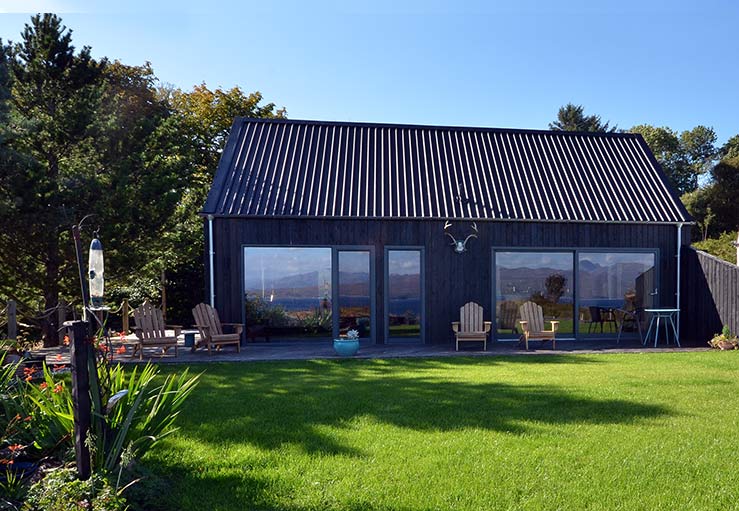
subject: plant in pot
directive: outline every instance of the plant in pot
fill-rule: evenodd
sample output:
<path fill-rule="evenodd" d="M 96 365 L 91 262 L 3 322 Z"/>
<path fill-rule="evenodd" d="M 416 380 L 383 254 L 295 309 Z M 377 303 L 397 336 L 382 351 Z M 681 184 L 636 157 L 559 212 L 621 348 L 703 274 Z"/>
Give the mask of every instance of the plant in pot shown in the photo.
<path fill-rule="evenodd" d="M 724 326 L 721 334 L 716 334 L 708 343 L 712 348 L 722 350 L 730 350 L 739 349 L 739 340 L 736 335 L 732 335 L 728 326 Z"/>
<path fill-rule="evenodd" d="M 334 340 L 333 345 L 334 349 L 339 356 L 353 356 L 359 351 L 359 332 L 353 329 L 348 331 L 346 335 Z"/>

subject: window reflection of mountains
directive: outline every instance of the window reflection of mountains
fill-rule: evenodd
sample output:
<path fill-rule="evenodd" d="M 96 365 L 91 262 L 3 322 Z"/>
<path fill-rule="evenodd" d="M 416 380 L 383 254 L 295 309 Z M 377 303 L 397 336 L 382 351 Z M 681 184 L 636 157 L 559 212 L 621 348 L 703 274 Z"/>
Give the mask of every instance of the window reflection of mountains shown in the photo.
<path fill-rule="evenodd" d="M 650 269 L 641 263 L 620 263 L 616 265 L 604 266 L 583 259 L 579 264 L 579 272 L 578 277 L 580 289 L 596 289 L 607 283 L 611 286 L 617 285 L 617 289 L 626 289 L 633 288 L 638 277 Z M 516 268 L 500 267 L 498 272 L 499 286 L 504 295 L 539 291 L 544 290 L 544 283 L 547 277 L 553 274 L 562 274 L 567 280 L 566 287 L 569 291 L 563 298 L 572 295 L 573 271 L 550 268 L 538 268 L 522 267 Z"/>
<path fill-rule="evenodd" d="M 275 279 L 266 278 L 264 283 L 265 293 L 270 294 L 273 290 L 276 298 L 305 298 L 322 297 L 326 291 L 331 292 L 330 273 L 315 271 L 286 276 Z M 340 295 L 345 296 L 367 296 L 370 286 L 370 280 L 368 272 L 339 272 Z M 416 297 L 420 294 L 420 274 L 390 274 L 391 298 Z M 247 278 L 246 287 L 247 293 L 254 293 L 261 294 L 262 288 L 261 277 Z M 325 282 L 328 282 L 328 290 Z"/>

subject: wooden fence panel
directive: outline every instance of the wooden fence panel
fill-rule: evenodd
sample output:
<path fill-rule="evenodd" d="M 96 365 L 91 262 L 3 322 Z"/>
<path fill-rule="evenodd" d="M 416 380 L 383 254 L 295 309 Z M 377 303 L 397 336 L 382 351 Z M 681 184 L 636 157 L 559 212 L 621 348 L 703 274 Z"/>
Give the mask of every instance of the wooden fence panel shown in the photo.
<path fill-rule="evenodd" d="M 702 346 L 715 334 L 720 332 L 724 326 L 728 326 L 734 334 L 739 333 L 739 267 L 701 251 L 685 246 L 682 253 L 681 304 L 681 336 L 686 344 Z"/>

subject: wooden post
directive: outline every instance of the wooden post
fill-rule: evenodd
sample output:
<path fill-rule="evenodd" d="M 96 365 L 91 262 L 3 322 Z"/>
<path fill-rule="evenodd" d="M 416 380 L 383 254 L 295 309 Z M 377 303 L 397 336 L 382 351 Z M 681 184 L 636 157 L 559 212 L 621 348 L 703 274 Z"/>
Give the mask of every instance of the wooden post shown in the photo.
<path fill-rule="evenodd" d="M 90 450 L 86 444 L 86 440 L 91 426 L 91 417 L 92 413 L 90 396 L 89 367 L 90 347 L 88 333 L 88 324 L 83 321 L 76 321 L 72 323 L 73 335 L 70 353 L 71 363 L 72 391 L 74 418 L 74 439 L 76 462 L 78 473 L 80 480 L 87 480 L 91 474 Z"/>
<path fill-rule="evenodd" d="M 61 328 L 66 320 L 67 310 L 67 305 L 64 299 L 60 298 L 58 305 L 57 312 L 57 317 L 58 337 L 59 345 L 61 346 L 63 342 L 64 336 L 66 332 L 64 328 Z"/>
<path fill-rule="evenodd" d="M 13 340 L 17 340 L 17 321 L 16 302 L 13 300 L 9 300 L 7 303 L 8 329 L 8 339 Z"/>
<path fill-rule="evenodd" d="M 129 327 L 129 316 L 130 306 L 128 300 L 124 298 L 122 305 L 122 330 L 127 336 L 130 330 Z"/>
<path fill-rule="evenodd" d="M 166 277 L 165 272 L 166 271 L 162 270 L 161 277 L 161 297 L 162 303 L 162 319 L 166 324 L 166 318 L 167 316 L 166 311 L 167 307 L 166 300 Z"/>
<path fill-rule="evenodd" d="M 76 257 L 79 275 L 82 298 L 82 309 L 83 313 L 82 317 L 84 321 L 87 317 L 87 308 L 89 304 L 89 290 L 87 284 L 86 273 L 83 267 L 83 262 L 81 242 L 80 238 L 79 225 L 74 225 L 72 228 L 72 234 L 75 245 Z"/>

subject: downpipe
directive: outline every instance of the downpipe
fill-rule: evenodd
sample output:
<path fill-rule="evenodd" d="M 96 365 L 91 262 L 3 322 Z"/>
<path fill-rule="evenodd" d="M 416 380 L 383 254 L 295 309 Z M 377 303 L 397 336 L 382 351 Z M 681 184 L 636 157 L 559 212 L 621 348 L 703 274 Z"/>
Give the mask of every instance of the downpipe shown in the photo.
<path fill-rule="evenodd" d="M 677 266 L 676 299 L 677 319 L 676 332 L 678 341 L 680 338 L 680 323 L 681 291 L 681 256 L 682 234 L 682 229 L 685 224 L 683 223 L 677 223 L 677 252 L 676 256 Z"/>
<path fill-rule="evenodd" d="M 214 256 L 215 254 L 213 246 L 213 225 L 214 215 L 207 215 L 209 235 L 209 280 L 210 302 L 211 307 L 215 308 L 215 301 L 214 278 Z"/>

